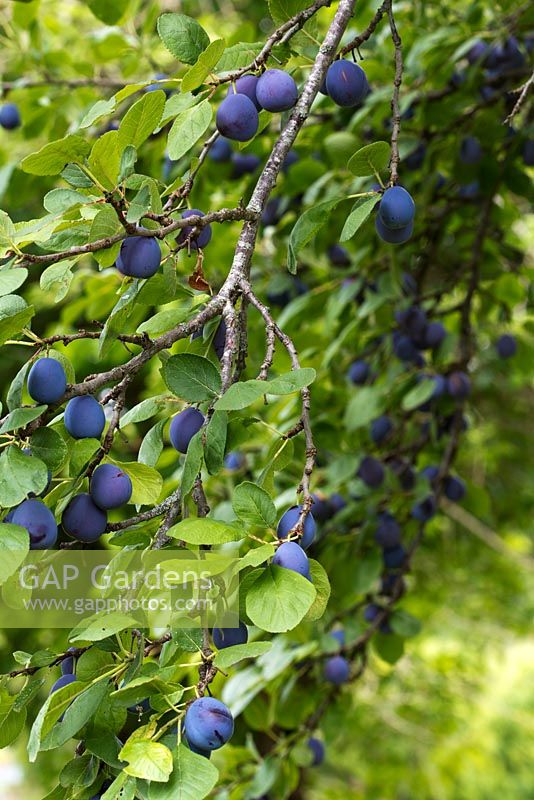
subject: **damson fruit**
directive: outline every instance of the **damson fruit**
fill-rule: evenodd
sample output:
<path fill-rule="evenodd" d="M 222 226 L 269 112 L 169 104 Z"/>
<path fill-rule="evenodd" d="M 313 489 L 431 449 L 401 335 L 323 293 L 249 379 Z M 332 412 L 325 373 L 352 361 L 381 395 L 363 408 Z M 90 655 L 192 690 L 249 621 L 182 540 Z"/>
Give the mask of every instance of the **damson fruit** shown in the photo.
<path fill-rule="evenodd" d="M 160 247 L 155 238 L 146 236 L 129 236 L 122 242 L 116 264 L 117 269 L 125 276 L 141 279 L 145 279 L 151 277 L 158 271 L 161 261 L 161 252 Z"/>
<path fill-rule="evenodd" d="M 415 215 L 415 204 L 410 194 L 403 188 L 399 186 L 394 186 L 385 190 L 379 205 L 378 213 L 385 226 L 394 230 L 405 228 L 413 222 Z"/>
<path fill-rule="evenodd" d="M 529 139 L 524 142 L 522 150 L 522 154 L 523 160 L 524 165 L 530 167 L 534 166 L 534 139 Z"/>
<path fill-rule="evenodd" d="M 334 511 L 328 498 L 313 492 L 312 497 L 313 500 L 312 511 L 314 519 L 320 522 L 327 522 L 333 515 Z"/>
<path fill-rule="evenodd" d="M 337 686 L 348 682 L 350 675 L 350 665 L 346 658 L 340 655 L 336 655 L 328 659 L 325 664 L 324 671 L 325 680 Z"/>
<path fill-rule="evenodd" d="M 75 674 L 75 659 L 74 655 L 64 659 L 61 663 L 61 669 L 62 675 L 71 675 Z M 77 649 L 71 647 L 67 652 L 75 653 Z"/>
<path fill-rule="evenodd" d="M 106 463 L 98 466 L 93 473 L 90 482 L 90 493 L 91 497 L 98 507 L 105 511 L 106 510 L 117 508 L 129 502 L 132 495 L 133 488 L 130 476 L 118 467 L 112 464 Z"/>
<path fill-rule="evenodd" d="M 311 766 L 319 766 L 323 763 L 325 755 L 325 747 L 323 742 L 315 737 L 310 737 L 307 742 L 308 746 L 312 753 L 312 758 L 313 758 Z"/>
<path fill-rule="evenodd" d="M 461 400 L 467 398 L 470 393 L 471 385 L 470 378 L 463 372 L 457 371 L 450 374 L 447 381 L 447 389 L 449 394 L 452 398 Z"/>
<path fill-rule="evenodd" d="M 25 527 L 29 534 L 31 550 L 41 550 L 48 549 L 54 546 L 57 540 L 58 531 L 56 522 L 53 514 L 47 506 L 39 500 L 33 499 L 29 499 L 22 502 L 17 508 L 13 514 L 11 521 L 13 524 Z"/>
<path fill-rule="evenodd" d="M 185 226 L 176 241 L 180 244 L 187 242 L 190 248 L 194 250 L 204 249 L 209 243 L 212 237 L 212 229 L 209 224 L 200 229 L 199 233 L 192 237 L 194 226 Z M 205 216 L 204 212 L 198 209 L 190 209 L 182 212 L 182 219 L 187 219 L 194 216 Z"/>
<path fill-rule="evenodd" d="M 302 509 L 302 505 L 292 507 L 285 512 L 280 519 L 277 528 L 277 535 L 280 540 L 288 539 L 289 532 L 297 523 Z M 310 511 L 305 519 L 303 533 L 300 542 L 301 548 L 308 549 L 315 539 L 316 531 L 316 525 L 314 516 Z"/>
<path fill-rule="evenodd" d="M 239 94 L 246 95 L 255 105 L 258 111 L 261 110 L 261 106 L 258 101 L 256 93 L 256 90 L 259 78 L 255 75 L 250 74 L 246 74 L 237 79 L 234 85 L 230 86 L 227 93 L 228 97 L 232 94 Z"/>
<path fill-rule="evenodd" d="M 261 107 L 270 112 L 279 112 L 291 109 L 296 104 L 298 97 L 298 88 L 293 78 L 287 73 L 279 69 L 269 69 L 260 76 L 256 88 L 256 93 L 257 99 Z"/>
<path fill-rule="evenodd" d="M 413 231 L 413 221 L 404 227 L 395 229 L 392 229 L 385 226 L 380 216 L 378 214 L 375 218 L 375 228 L 380 238 L 387 243 L 394 244 L 403 244 L 411 238 Z"/>
<path fill-rule="evenodd" d="M 294 571 L 310 580 L 310 567 L 308 557 L 300 545 L 293 541 L 285 542 L 279 546 L 272 560 L 273 565 Z"/>
<path fill-rule="evenodd" d="M 439 347 L 446 337 L 447 332 L 442 323 L 436 322 L 430 322 L 427 326 L 424 335 L 424 347 L 430 349 L 435 349 Z"/>
<path fill-rule="evenodd" d="M 406 552 L 403 546 L 400 544 L 390 548 L 384 548 L 383 553 L 383 559 L 385 567 L 389 569 L 398 569 L 403 565 L 406 557 Z"/>
<path fill-rule="evenodd" d="M 197 432 L 201 429 L 205 419 L 203 414 L 192 406 L 185 409 L 172 419 L 170 427 L 170 439 L 173 446 L 180 453 L 186 453 L 191 440 Z"/>
<path fill-rule="evenodd" d="M 462 500 L 466 493 L 466 488 L 464 482 L 458 478 L 453 476 L 447 476 L 444 480 L 444 494 L 450 501 L 458 502 Z"/>
<path fill-rule="evenodd" d="M 372 421 L 371 426 L 371 437 L 374 443 L 379 444 L 385 440 L 393 430 L 393 424 L 388 416 L 384 415 Z"/>
<path fill-rule="evenodd" d="M 247 174 L 253 174 L 257 170 L 261 163 L 261 159 L 255 154 L 234 153 L 232 157 L 232 177 L 237 179 L 242 177 Z"/>
<path fill-rule="evenodd" d="M 252 100 L 244 94 L 236 94 L 230 93 L 222 102 L 217 111 L 216 120 L 216 125 L 219 132 L 228 139 L 236 141 L 247 141 L 251 139 L 256 135 L 259 125 L 259 120 L 258 111 Z"/>
<path fill-rule="evenodd" d="M 418 358 L 419 352 L 415 344 L 409 336 L 395 331 L 393 335 L 393 352 L 399 359 L 406 362 L 410 361 L 414 361 Z"/>
<path fill-rule="evenodd" d="M 72 674 L 64 674 L 54 683 L 50 690 L 49 694 L 51 695 L 57 691 L 72 683 L 76 681 L 76 676 Z"/>
<path fill-rule="evenodd" d="M 351 261 L 349 253 L 346 248 L 339 244 L 333 244 L 327 249 L 327 254 L 331 264 L 337 267 L 347 267 L 351 265 Z"/>
<path fill-rule="evenodd" d="M 5 103 L 0 109 L 0 126 L 7 130 L 12 130 L 18 128 L 21 124 L 21 118 L 19 110 L 16 104 L 12 103 Z"/>
<path fill-rule="evenodd" d="M 217 163 L 222 163 L 230 161 L 233 153 L 231 143 L 225 137 L 219 136 L 211 146 L 208 155 L 209 159 Z"/>
<path fill-rule="evenodd" d="M 104 410 L 98 401 L 90 395 L 73 397 L 68 403 L 65 410 L 64 421 L 65 427 L 68 433 L 75 439 L 92 438 L 99 439 L 104 429 L 106 420 Z"/>
<path fill-rule="evenodd" d="M 368 379 L 370 375 L 370 368 L 368 363 L 363 360 L 357 360 L 350 365 L 347 375 L 351 382 L 356 385 L 363 385 Z"/>
<path fill-rule="evenodd" d="M 496 349 L 500 358 L 505 359 L 513 357 L 517 351 L 517 343 L 515 338 L 509 334 L 504 334 L 496 341 Z"/>
<path fill-rule="evenodd" d="M 231 472 L 236 472 L 241 470 L 245 467 L 246 463 L 246 458 L 244 454 L 237 451 L 231 451 L 225 456 L 224 461 L 224 468 Z"/>
<path fill-rule="evenodd" d="M 331 508 L 334 515 L 338 513 L 346 507 L 347 503 L 345 499 L 338 493 L 333 493 L 329 499 L 329 504 Z"/>
<path fill-rule="evenodd" d="M 369 623 L 373 623 L 378 616 L 382 611 L 382 608 L 378 605 L 374 603 L 370 603 L 365 607 L 363 616 L 365 621 Z"/>
<path fill-rule="evenodd" d="M 392 548 L 398 546 L 401 540 L 401 529 L 395 517 L 390 512 L 382 512 L 379 516 L 378 524 L 375 533 L 375 540 L 378 545 L 384 548 Z"/>
<path fill-rule="evenodd" d="M 480 142 L 476 137 L 468 136 L 463 139 L 460 146 L 460 151 L 459 155 L 460 159 L 464 164 L 471 165 L 478 163 L 482 157 L 482 148 Z"/>
<path fill-rule="evenodd" d="M 233 646 L 246 644 L 248 640 L 248 630 L 246 625 L 241 621 L 238 628 L 214 628 L 212 635 L 214 643 L 218 650 Z"/>
<path fill-rule="evenodd" d="M 194 745 L 186 739 L 187 744 L 191 752 L 209 759 L 211 758 L 211 750 L 207 749 L 203 749 Z"/>
<path fill-rule="evenodd" d="M 364 100 L 368 92 L 369 87 L 365 73 L 360 66 L 350 61 L 341 59 L 332 63 L 328 70 L 326 77 L 326 89 L 328 94 L 337 105 L 344 107 L 352 107 L 356 106 Z"/>
<path fill-rule="evenodd" d="M 28 392 L 34 401 L 44 404 L 52 404 L 58 402 L 65 393 L 67 385 L 67 380 L 64 368 L 60 362 L 53 358 L 47 357 L 39 359 L 34 363 L 29 372 L 27 384 Z"/>
<path fill-rule="evenodd" d="M 231 737 L 234 730 L 234 722 L 231 712 L 225 704 L 213 697 L 203 697 L 196 700 L 189 706 L 185 715 L 184 726 L 185 734 L 190 745 L 200 749 L 212 751 L 221 748 Z"/>
<path fill-rule="evenodd" d="M 102 785 L 98 793 L 89 799 L 92 800 L 101 800 L 104 794 L 107 790 L 112 785 L 113 781 L 111 780 L 106 780 Z"/>
<path fill-rule="evenodd" d="M 422 165 L 424 161 L 426 154 L 426 145 L 422 142 L 417 145 L 417 147 L 412 151 L 404 158 L 403 163 L 409 170 L 414 170 L 419 169 Z"/>
<path fill-rule="evenodd" d="M 362 460 L 358 469 L 357 476 L 370 488 L 377 488 L 381 486 L 384 480 L 385 475 L 383 466 L 378 460 L 370 456 L 365 456 Z"/>
<path fill-rule="evenodd" d="M 435 498 L 433 495 L 429 495 L 424 499 L 416 503 L 413 507 L 411 513 L 412 517 L 418 521 L 423 523 L 429 521 L 435 514 L 437 510 L 437 506 Z"/>
<path fill-rule="evenodd" d="M 345 635 L 345 631 L 341 628 L 336 629 L 332 631 L 331 630 L 330 635 L 336 640 L 340 647 L 344 646 L 346 638 Z"/>
<path fill-rule="evenodd" d="M 90 543 L 97 541 L 105 531 L 107 523 L 107 513 L 97 506 L 90 495 L 86 493 L 82 493 L 72 498 L 64 510 L 62 517 L 62 526 L 66 533 L 81 542 Z"/>
<path fill-rule="evenodd" d="M 416 306 L 411 306 L 410 308 L 400 311 L 395 312 L 395 318 L 401 330 L 408 335 L 415 339 L 423 337 L 425 333 L 427 325 L 427 319 L 426 314 L 423 310 Z"/>

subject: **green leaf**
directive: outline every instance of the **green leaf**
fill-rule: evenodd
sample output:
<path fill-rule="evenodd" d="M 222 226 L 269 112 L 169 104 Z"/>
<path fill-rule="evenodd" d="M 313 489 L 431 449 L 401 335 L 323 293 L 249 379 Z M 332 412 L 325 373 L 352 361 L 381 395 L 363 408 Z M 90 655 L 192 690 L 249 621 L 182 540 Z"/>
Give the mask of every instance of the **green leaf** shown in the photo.
<path fill-rule="evenodd" d="M 390 144 L 384 141 L 378 141 L 365 146 L 356 152 L 349 161 L 348 168 L 355 176 L 364 177 L 378 173 L 386 169 L 389 163 L 391 152 Z"/>
<path fill-rule="evenodd" d="M 127 474 L 128 474 L 132 482 L 133 491 L 130 503 L 140 506 L 145 505 L 153 505 L 158 502 L 163 485 L 163 479 L 159 472 L 152 467 L 138 462 L 121 462 L 113 461 L 114 464 Z"/>
<path fill-rule="evenodd" d="M 186 497 L 192 489 L 194 485 L 197 476 L 200 471 L 203 459 L 202 429 L 190 440 L 183 469 L 181 485 L 182 500 Z"/>
<path fill-rule="evenodd" d="M 272 380 L 267 382 L 267 394 L 284 395 L 298 391 L 314 382 L 316 375 L 316 371 L 312 368 L 301 368 L 284 374 Z"/>
<path fill-rule="evenodd" d="M 352 584 L 352 588 L 355 596 L 362 594 L 371 590 L 383 569 L 383 560 L 378 552 L 373 552 L 366 555 L 360 560 L 356 564 L 354 572 L 354 579 Z"/>
<path fill-rule="evenodd" d="M 273 557 L 275 552 L 274 542 L 273 544 L 266 544 L 255 547 L 250 550 L 240 559 L 239 570 L 240 571 L 248 567 L 256 567 L 262 564 L 267 560 Z"/>
<path fill-rule="evenodd" d="M 87 4 L 95 16 L 107 25 L 116 25 L 122 18 L 130 3 L 130 0 L 115 0 L 111 3 L 107 0 L 88 0 Z"/>
<path fill-rule="evenodd" d="M 419 382 L 403 397 L 401 405 L 403 410 L 410 411 L 417 408 L 431 398 L 435 390 L 436 386 L 435 381 L 430 378 L 424 378 Z"/>
<path fill-rule="evenodd" d="M 206 99 L 199 104 L 178 114 L 169 132 L 167 147 L 169 158 L 173 160 L 177 160 L 187 153 L 206 131 L 209 127 L 213 116 L 213 110 L 210 102 Z"/>
<path fill-rule="evenodd" d="M 196 403 L 210 400 L 219 395 L 222 386 L 221 377 L 218 369 L 209 359 L 193 354 L 178 354 L 168 359 L 165 363 L 162 370 L 163 379 L 171 392 L 182 399 L 187 401 Z"/>
<path fill-rule="evenodd" d="M 127 145 L 122 153 L 121 157 L 119 175 L 119 183 L 125 180 L 133 174 L 135 165 L 137 160 L 137 149 L 132 145 Z"/>
<path fill-rule="evenodd" d="M 184 93 L 193 91 L 203 84 L 205 79 L 214 69 L 223 54 L 225 47 L 225 39 L 217 39 L 209 44 L 206 50 L 202 52 L 197 61 L 185 74 L 182 79 L 181 91 Z"/>
<path fill-rule="evenodd" d="M 118 175 L 120 163 L 120 149 L 119 144 L 118 131 L 112 130 L 103 134 L 96 139 L 88 159 L 89 165 L 92 173 L 106 190 L 114 189 L 118 181 Z"/>
<path fill-rule="evenodd" d="M 206 438 L 204 452 L 204 457 L 207 469 L 211 475 L 215 475 L 221 470 L 223 465 L 226 445 L 228 424 L 228 415 L 224 412 L 215 410 L 208 424 L 206 431 Z"/>
<path fill-rule="evenodd" d="M 214 407 L 218 410 L 240 410 L 250 405 L 265 394 L 269 383 L 253 379 L 246 381 L 240 381 L 231 385 L 222 397 L 216 402 Z"/>
<path fill-rule="evenodd" d="M 144 184 L 137 194 L 133 197 L 130 203 L 126 217 L 128 223 L 137 223 L 151 208 L 151 193 L 149 184 Z"/>
<path fill-rule="evenodd" d="M 12 411 L 6 418 L 0 428 L 0 434 L 12 431 L 25 426 L 32 421 L 41 415 L 41 413 L 47 409 L 46 404 L 29 408 L 18 408 Z"/>
<path fill-rule="evenodd" d="M 346 220 L 340 236 L 340 241 L 345 242 L 352 238 L 360 227 L 368 218 L 379 199 L 378 193 L 370 198 L 360 198 L 355 205 Z"/>
<path fill-rule="evenodd" d="M 121 429 L 130 424 L 134 424 L 140 422 L 145 421 L 155 416 L 169 406 L 170 402 L 168 397 L 164 395 L 159 395 L 154 397 L 150 397 L 142 401 L 125 413 L 121 418 Z"/>
<path fill-rule="evenodd" d="M 4 211 L 0 209 L 0 256 L 3 257 L 8 250 L 13 250 L 16 236 L 16 229 L 14 224 L 8 214 Z"/>
<path fill-rule="evenodd" d="M 89 753 L 85 753 L 81 756 L 78 756 L 73 760 L 67 763 L 60 773 L 59 779 L 62 786 L 67 787 L 81 788 L 92 785 L 97 777 L 99 769 L 99 762 Z"/>
<path fill-rule="evenodd" d="M 95 614 L 85 619 L 72 630 L 69 639 L 70 642 L 83 641 L 94 642 L 101 641 L 122 631 L 136 626 L 137 622 L 133 617 L 117 612 L 111 612 L 103 616 L 102 614 Z"/>
<path fill-rule="evenodd" d="M 49 734 L 54 725 L 65 712 L 74 697 L 79 693 L 80 688 L 84 685 L 76 681 L 61 688 L 49 696 L 41 708 L 35 720 L 30 732 L 27 748 L 28 750 L 29 761 L 33 763 L 36 759 L 37 755 L 41 749 L 42 740 Z"/>
<path fill-rule="evenodd" d="M 124 769 L 125 773 L 131 776 L 142 778 L 148 781 L 167 782 L 173 768 L 173 758 L 170 750 L 164 745 L 158 742 L 135 739 L 127 742 L 119 754 L 119 758 L 129 763 Z"/>
<path fill-rule="evenodd" d="M 394 664 L 404 655 L 404 643 L 403 639 L 393 634 L 383 634 L 379 632 L 373 636 L 372 643 L 374 649 L 383 660 L 390 664 Z"/>
<path fill-rule="evenodd" d="M 328 576 L 325 570 L 320 563 L 313 559 L 309 559 L 312 581 L 317 593 L 313 603 L 305 617 L 306 621 L 315 621 L 321 618 L 325 613 L 331 593 L 331 588 Z"/>
<path fill-rule="evenodd" d="M 343 198 L 336 198 L 336 199 L 325 201 L 305 211 L 299 218 L 292 230 L 289 239 L 287 258 L 287 268 L 290 273 L 296 274 L 297 268 L 297 255 L 317 234 L 322 227 L 328 222 L 329 216 L 335 207 L 341 202 Z"/>
<path fill-rule="evenodd" d="M 162 419 L 152 428 L 149 431 L 144 438 L 139 449 L 138 456 L 138 462 L 154 468 L 163 450 L 163 431 L 167 421 Z"/>
<path fill-rule="evenodd" d="M 0 505 L 4 508 L 10 508 L 19 504 L 31 493 L 37 496 L 43 492 L 48 482 L 48 471 L 46 465 L 38 458 L 29 458 L 25 455 L 15 446 L 10 446 L 2 450 L 0 457 Z"/>
<path fill-rule="evenodd" d="M 257 578 L 249 588 L 246 597 L 246 612 L 252 622 L 264 631 L 275 633 L 290 631 L 300 623 L 312 606 L 316 597 L 316 590 L 312 583 L 305 577 L 289 569 L 271 565 L 260 572 Z"/>
<path fill-rule="evenodd" d="M 114 97 L 107 100 L 98 100 L 89 110 L 85 115 L 80 123 L 79 127 L 83 129 L 91 126 L 103 117 L 107 117 L 114 113 L 116 106 L 116 101 Z"/>
<path fill-rule="evenodd" d="M 40 750 L 51 750 L 61 746 L 74 736 L 92 717 L 109 691 L 109 684 L 104 680 L 91 686 L 78 695 L 74 701 L 68 707 L 61 722 L 55 725 L 49 733 L 42 738 Z"/>
<path fill-rule="evenodd" d="M 250 642 L 246 644 L 233 646 L 225 648 L 219 651 L 216 656 L 213 663 L 217 667 L 223 671 L 246 658 L 256 658 L 264 654 L 270 650 L 272 646 L 272 642 L 263 642 Z"/>
<path fill-rule="evenodd" d="M 245 522 L 250 524 L 270 528 L 274 528 L 276 521 L 276 509 L 272 500 L 268 493 L 263 489 L 251 482 L 243 482 L 234 489 L 232 500 L 232 506 L 236 515 Z"/>
<path fill-rule="evenodd" d="M 259 54 L 264 46 L 264 42 L 255 42 L 251 43 L 245 42 L 239 42 L 225 50 L 216 66 L 216 72 L 220 73 L 225 72 L 231 72 L 245 67 L 252 63 Z"/>
<path fill-rule="evenodd" d="M 45 292 L 54 292 L 54 302 L 60 302 L 68 293 L 73 277 L 71 269 L 74 263 L 73 261 L 63 261 L 56 264 L 52 264 L 41 274 L 40 281 L 40 288 Z"/>
<path fill-rule="evenodd" d="M 2 696 L 0 703 L 0 748 L 6 748 L 15 741 L 23 730 L 26 720 L 27 712 L 26 707 L 19 711 L 14 710 L 15 697 Z"/>
<path fill-rule="evenodd" d="M 2 534 L 0 538 L 0 584 L 4 584 L 6 580 L 12 576 L 24 561 L 29 550 L 29 535 L 26 529 L 11 523 L 3 523 L 1 530 Z"/>
<path fill-rule="evenodd" d="M 43 202 L 44 208 L 52 214 L 60 214 L 69 209 L 89 202 L 90 198 L 86 195 L 72 189 L 60 188 L 49 191 L 45 196 Z"/>
<path fill-rule="evenodd" d="M 219 777 L 218 769 L 206 758 L 194 753 L 181 743 L 174 753 L 173 758 L 172 773 L 167 784 L 152 783 L 149 788 L 148 800 L 204 800 L 211 792 L 216 785 Z"/>
<path fill-rule="evenodd" d="M 128 111 L 120 123 L 118 134 L 119 149 L 121 153 L 129 144 L 137 148 L 142 144 L 159 125 L 162 116 L 166 98 L 163 90 L 157 90 L 144 94 Z"/>
<path fill-rule="evenodd" d="M 137 332 L 141 333 L 145 333 L 152 337 L 157 336 L 170 330 L 180 323 L 186 320 L 190 314 L 189 310 L 184 308 L 172 308 L 174 309 L 164 310 L 150 317 L 138 326 Z"/>
<path fill-rule="evenodd" d="M 77 659 L 76 666 L 76 675 L 78 679 L 85 682 L 97 679 L 110 670 L 114 663 L 112 655 L 96 648 L 91 648 L 85 652 Z"/>
<path fill-rule="evenodd" d="M 346 407 L 344 424 L 349 431 L 353 431 L 366 426 L 374 419 L 382 414 L 384 409 L 384 399 L 379 389 L 375 387 L 363 387 L 357 389 Z"/>
<path fill-rule="evenodd" d="M 185 15 L 173 13 L 165 13 L 158 18 L 157 25 L 157 31 L 164 45 L 175 58 L 184 63 L 194 65 L 201 54 L 210 44 L 209 36 L 197 21 Z"/>
<path fill-rule="evenodd" d="M 243 531 L 237 528 L 218 521 L 206 518 L 188 518 L 178 523 L 170 528 L 167 535 L 172 538 L 196 545 L 215 545 L 235 541 L 243 537 Z"/>
<path fill-rule="evenodd" d="M 22 170 L 30 174 L 43 176 L 59 174 L 68 163 L 73 162 L 81 163 L 90 150 L 90 145 L 82 136 L 75 135 L 68 135 L 62 139 L 51 142 L 43 146 L 39 151 L 24 158 L 21 163 Z"/>
<path fill-rule="evenodd" d="M 421 625 L 420 621 L 409 613 L 401 609 L 396 609 L 390 616 L 388 620 L 394 633 L 403 638 L 409 638 L 418 635 L 421 631 Z"/>
<path fill-rule="evenodd" d="M 28 275 L 28 270 L 24 268 L 11 268 L 7 269 L 0 270 L 0 296 L 8 295 L 17 290 L 25 281 Z"/>
<path fill-rule="evenodd" d="M 33 306 L 28 306 L 25 300 L 21 297 L 17 295 L 8 295 L 0 298 L 0 345 L 4 344 L 7 340 L 12 338 L 21 332 L 24 327 L 28 324 L 34 315 L 35 311 Z"/>
<path fill-rule="evenodd" d="M 68 455 L 67 445 L 61 435 L 56 431 L 47 427 L 36 430 L 32 435 L 31 440 L 31 447 L 32 455 L 42 460 L 52 472 L 57 472 L 66 462 Z"/>

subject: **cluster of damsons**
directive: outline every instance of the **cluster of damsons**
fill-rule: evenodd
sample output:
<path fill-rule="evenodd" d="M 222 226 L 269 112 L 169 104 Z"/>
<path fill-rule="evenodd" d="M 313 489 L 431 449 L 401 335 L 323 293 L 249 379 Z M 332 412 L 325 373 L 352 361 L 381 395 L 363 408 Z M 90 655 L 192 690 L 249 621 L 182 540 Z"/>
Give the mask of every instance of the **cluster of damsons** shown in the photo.
<path fill-rule="evenodd" d="M 128 474 L 112 463 L 99 463 L 89 478 L 89 492 L 79 493 L 71 499 L 62 514 L 61 523 L 64 532 L 74 539 L 86 543 L 96 542 L 105 531 L 108 523 L 107 512 L 129 503 L 133 492 L 132 481 Z M 22 526 L 28 530 L 31 550 L 52 549 L 58 540 L 58 527 L 53 513 L 40 499 L 28 498 L 6 515 L 3 521 Z M 36 359 L 28 374 L 27 387 L 30 397 L 40 404 L 56 406 L 60 403 L 67 389 L 67 377 L 62 362 L 48 356 Z M 106 423 L 106 417 L 101 404 L 92 395 L 82 395 L 71 398 L 66 404 L 63 420 L 67 433 L 75 439 L 101 439 Z M 48 491 L 52 478 L 50 473 L 48 484 L 43 493 Z M 31 450 L 25 453 L 31 457 Z"/>

